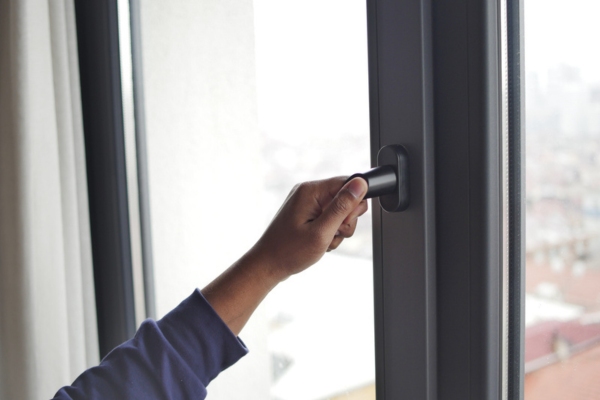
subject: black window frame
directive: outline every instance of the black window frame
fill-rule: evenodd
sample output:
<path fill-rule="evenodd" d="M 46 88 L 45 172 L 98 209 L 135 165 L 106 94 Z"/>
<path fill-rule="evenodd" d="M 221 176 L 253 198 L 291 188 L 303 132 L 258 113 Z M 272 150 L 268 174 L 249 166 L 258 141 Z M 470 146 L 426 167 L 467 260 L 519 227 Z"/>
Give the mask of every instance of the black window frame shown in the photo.
<path fill-rule="evenodd" d="M 76 1 L 75 6 L 84 133 L 88 186 L 93 265 L 100 354 L 102 358 L 113 348 L 132 337 L 136 333 L 132 263 L 128 207 L 122 96 L 118 27 L 117 0 L 96 2 Z"/>
<path fill-rule="evenodd" d="M 523 219 L 521 213 L 523 197 L 522 101 L 522 2 L 515 0 L 460 0 L 454 1 L 416 0 L 368 0 L 368 12 L 372 162 L 376 166 L 376 154 L 381 146 L 394 143 L 406 145 L 410 155 L 411 207 L 401 215 L 386 214 L 374 201 L 373 209 L 377 390 L 377 399 L 518 399 L 523 397 Z M 507 61 L 508 99 L 503 99 L 503 63 Z M 508 120 L 503 120 L 503 100 L 508 102 Z M 508 300 L 503 293 L 504 279 L 508 279 Z M 502 12 L 506 12 L 508 25 L 502 28 Z M 508 164 L 502 157 L 505 144 L 508 149 Z M 502 221 L 506 206 L 509 221 Z M 509 192 L 506 196 L 503 190 L 506 182 Z M 503 38 L 509 46 L 503 49 Z"/>

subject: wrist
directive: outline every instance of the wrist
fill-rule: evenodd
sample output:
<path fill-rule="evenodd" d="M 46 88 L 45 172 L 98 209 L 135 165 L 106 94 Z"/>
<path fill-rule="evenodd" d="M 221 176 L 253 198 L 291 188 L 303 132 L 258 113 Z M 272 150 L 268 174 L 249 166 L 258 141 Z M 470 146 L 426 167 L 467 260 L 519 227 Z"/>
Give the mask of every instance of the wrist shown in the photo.
<path fill-rule="evenodd" d="M 246 265 L 249 273 L 258 283 L 262 285 L 268 290 L 272 289 L 288 277 L 282 271 L 268 256 L 266 253 L 255 247 L 243 256 L 240 262 Z"/>

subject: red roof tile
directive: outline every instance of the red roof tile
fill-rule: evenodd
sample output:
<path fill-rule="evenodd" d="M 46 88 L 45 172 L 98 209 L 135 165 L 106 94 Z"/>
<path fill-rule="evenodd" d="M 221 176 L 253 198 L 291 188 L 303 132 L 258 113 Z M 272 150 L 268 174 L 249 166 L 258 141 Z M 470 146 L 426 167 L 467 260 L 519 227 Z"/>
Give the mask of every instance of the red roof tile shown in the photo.
<path fill-rule="evenodd" d="M 552 321 L 544 322 L 531 327 L 527 328 L 525 335 L 525 369 L 526 373 L 547 367 L 548 365 L 569 357 L 594 345 L 600 341 L 600 323 L 587 324 L 582 322 L 585 318 L 566 322 Z"/>
<path fill-rule="evenodd" d="M 532 256 L 528 254 L 526 270 L 526 292 L 535 294 L 539 284 L 544 283 L 550 283 L 556 285 L 563 300 L 568 303 L 584 306 L 588 311 L 600 309 L 600 270 L 588 268 L 580 274 L 574 273 L 572 268 L 566 266 L 560 271 L 553 270 L 547 263 L 535 263 Z"/>
<path fill-rule="evenodd" d="M 556 363 L 528 374 L 525 377 L 525 400 L 600 400 L 600 343 L 586 350 L 571 357 L 564 361 Z"/>

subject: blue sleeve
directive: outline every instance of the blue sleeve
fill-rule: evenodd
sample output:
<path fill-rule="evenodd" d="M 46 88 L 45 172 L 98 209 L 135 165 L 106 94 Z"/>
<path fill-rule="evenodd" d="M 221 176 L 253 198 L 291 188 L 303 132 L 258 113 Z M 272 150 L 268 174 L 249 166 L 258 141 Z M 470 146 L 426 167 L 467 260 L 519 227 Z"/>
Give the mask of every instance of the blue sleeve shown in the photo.
<path fill-rule="evenodd" d="M 158 322 L 147 320 L 141 325 L 134 338 L 113 349 L 98 366 L 86 370 L 71 385 L 60 389 L 53 399 L 145 399 L 204 399 L 206 395 L 206 387 L 219 373 L 235 363 L 248 352 L 244 344 L 235 336 L 203 297 L 197 289 L 194 293 Z"/>

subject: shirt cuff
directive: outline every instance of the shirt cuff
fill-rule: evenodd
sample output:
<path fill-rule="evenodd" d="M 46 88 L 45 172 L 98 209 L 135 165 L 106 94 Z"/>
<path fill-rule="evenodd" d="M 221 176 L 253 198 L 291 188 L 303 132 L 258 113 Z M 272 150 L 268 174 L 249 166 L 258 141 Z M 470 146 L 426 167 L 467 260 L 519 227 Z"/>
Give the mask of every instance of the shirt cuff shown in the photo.
<path fill-rule="evenodd" d="M 247 354 L 248 350 L 242 340 L 235 336 L 197 288 L 193 293 L 157 323 L 160 329 L 175 349 L 203 382 L 205 386 L 221 372 L 237 362 L 240 358 Z"/>

